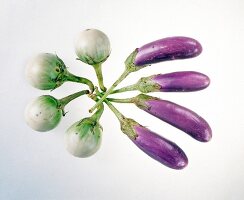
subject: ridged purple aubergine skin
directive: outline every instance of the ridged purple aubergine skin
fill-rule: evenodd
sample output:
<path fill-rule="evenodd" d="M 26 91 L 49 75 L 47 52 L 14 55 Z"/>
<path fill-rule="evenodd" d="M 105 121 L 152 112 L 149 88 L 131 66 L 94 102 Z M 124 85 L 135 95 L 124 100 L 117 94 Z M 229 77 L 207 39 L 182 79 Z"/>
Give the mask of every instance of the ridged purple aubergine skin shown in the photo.
<path fill-rule="evenodd" d="M 185 71 L 181 72 L 176 72 L 165 74 L 160 74 L 156 75 L 152 78 L 152 82 L 153 81 L 159 85 L 160 85 L 160 91 L 167 92 L 187 92 L 196 91 L 204 89 L 209 86 L 210 82 L 210 81 L 209 77 L 203 74 L 198 72 L 188 71 Z"/>
<path fill-rule="evenodd" d="M 149 113 L 158 118 L 185 132 L 195 139 L 202 142 L 208 142 L 212 137 L 212 131 L 208 123 L 200 116 L 194 112 L 184 107 L 169 101 L 164 100 L 160 99 L 155 99 L 153 100 L 146 100 L 144 104 L 148 107 L 144 109 L 144 110 Z"/>
<path fill-rule="evenodd" d="M 149 156 L 170 168 L 177 169 L 182 169 L 187 166 L 188 162 L 187 156 L 185 154 L 181 148 L 174 143 L 170 141 L 142 126 L 138 125 L 137 125 L 133 127 L 138 136 L 137 135 L 136 139 L 132 139 L 133 143 Z"/>
<path fill-rule="evenodd" d="M 143 65 L 157 63 L 162 61 L 166 61 L 178 59 L 185 59 L 195 57 L 199 55 L 202 51 L 202 47 L 200 43 L 196 40 L 192 38 L 179 36 L 177 37 L 170 37 L 161 39 L 147 44 L 137 49 L 138 52 L 135 58 L 134 63 L 136 66 L 141 66 Z"/>

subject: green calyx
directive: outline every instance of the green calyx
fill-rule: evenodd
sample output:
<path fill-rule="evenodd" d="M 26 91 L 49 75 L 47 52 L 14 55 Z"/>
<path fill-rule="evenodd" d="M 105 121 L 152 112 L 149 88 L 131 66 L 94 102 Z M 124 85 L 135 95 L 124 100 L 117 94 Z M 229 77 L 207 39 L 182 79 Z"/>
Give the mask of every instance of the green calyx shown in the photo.
<path fill-rule="evenodd" d="M 76 59 L 81 61 L 89 65 L 93 65 L 92 66 L 96 65 L 101 64 L 107 60 L 109 56 L 109 55 L 105 58 L 103 58 L 103 54 L 99 54 L 101 55 L 98 55 L 98 61 L 94 60 L 93 58 L 88 55 L 82 55 L 81 57 L 81 55 L 77 58 Z"/>
<path fill-rule="evenodd" d="M 80 57 L 76 59 L 79 60 L 87 64 L 92 65 L 96 64 L 96 63 L 90 56 L 86 55 L 81 55 L 83 56 L 78 56 Z"/>
<path fill-rule="evenodd" d="M 77 132 L 77 134 L 79 134 L 80 139 L 84 138 L 87 134 L 91 133 L 96 139 L 97 142 L 99 140 L 101 136 L 101 132 L 103 129 L 102 127 L 97 120 L 92 119 L 94 118 L 89 117 L 87 118 L 85 118 L 78 122 L 75 126 L 76 126 L 75 128 Z"/>
<path fill-rule="evenodd" d="M 50 95 L 43 95 L 38 98 L 42 103 L 42 105 L 46 107 L 47 108 L 54 109 L 58 110 L 56 111 L 58 112 L 62 111 L 63 114 L 63 109 L 65 105 L 62 104 L 61 101 Z"/>
<path fill-rule="evenodd" d="M 149 77 L 143 77 L 138 81 L 136 85 L 137 85 L 137 90 L 138 90 L 143 93 L 148 93 L 153 92 L 160 91 L 160 85 L 156 83 L 153 80 L 152 82 L 152 78 L 155 76 L 151 76 Z"/>
<path fill-rule="evenodd" d="M 144 94 L 141 94 L 137 95 L 137 96 L 133 98 L 133 103 L 138 107 L 143 110 L 147 110 L 151 108 L 146 104 L 146 101 L 150 100 L 154 100 L 158 98 L 154 97 Z"/>
<path fill-rule="evenodd" d="M 121 131 L 129 137 L 130 139 L 135 140 L 138 135 L 137 134 L 134 129 L 134 125 L 135 126 L 140 124 L 138 123 L 134 120 L 129 118 L 124 118 L 124 119 L 120 121 L 121 127 Z"/>
<path fill-rule="evenodd" d="M 56 66 L 58 66 L 60 68 L 61 72 L 65 72 L 63 71 L 67 68 L 66 67 L 63 61 L 56 55 Z"/>
<path fill-rule="evenodd" d="M 157 99 L 156 97 L 152 97 L 144 94 L 140 94 L 136 96 L 135 97 L 122 99 L 110 98 L 108 98 L 106 99 L 112 102 L 121 103 L 132 103 L 136 105 L 138 107 L 144 110 L 149 109 L 148 104 L 147 106 L 146 101 L 150 100 Z"/>
<path fill-rule="evenodd" d="M 134 61 L 138 52 L 138 48 L 136 48 L 127 58 L 125 61 L 126 70 L 129 72 L 134 72 L 139 70 L 147 66 L 147 65 L 140 66 L 136 66 L 134 63 Z"/>
<path fill-rule="evenodd" d="M 53 90 L 62 85 L 65 81 L 65 73 L 67 70 L 65 65 L 63 61 L 56 55 L 53 56 L 55 56 L 53 62 L 54 65 L 53 65 L 55 73 L 56 73 L 56 76 L 52 78 L 51 76 L 51 81 L 56 85 L 51 89 Z"/>

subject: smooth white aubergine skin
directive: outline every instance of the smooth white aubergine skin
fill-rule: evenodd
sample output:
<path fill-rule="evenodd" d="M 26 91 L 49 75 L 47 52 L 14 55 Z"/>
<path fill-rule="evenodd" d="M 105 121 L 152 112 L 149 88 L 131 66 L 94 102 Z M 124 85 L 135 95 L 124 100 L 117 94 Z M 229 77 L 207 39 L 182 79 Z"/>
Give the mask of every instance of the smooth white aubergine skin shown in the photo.
<path fill-rule="evenodd" d="M 196 113 L 184 107 L 169 101 L 164 100 L 146 95 L 144 94 L 140 94 L 134 98 L 134 102 L 137 107 L 162 120 L 183 131 L 195 139 L 202 142 L 208 142 L 212 137 L 212 131 L 208 123 L 200 116 Z"/>
<path fill-rule="evenodd" d="M 78 157 L 83 158 L 88 157 L 96 153 L 100 147 L 102 138 L 102 128 L 100 124 L 95 120 L 91 118 L 85 118 L 75 123 L 66 131 L 65 138 L 66 148 L 69 153 L 76 157 Z"/>
<path fill-rule="evenodd" d="M 198 91 L 204 89 L 209 86 L 210 82 L 210 81 L 209 77 L 204 74 L 198 72 L 190 71 L 182 71 L 178 72 L 174 72 L 165 74 L 161 74 L 153 75 L 148 77 L 144 77 L 139 80 L 137 84 L 138 90 L 144 93 L 153 92 L 187 92 Z"/>
<path fill-rule="evenodd" d="M 198 56 L 202 51 L 202 47 L 200 43 L 196 40 L 192 38 L 180 36 L 175 36 L 177 37 L 169 37 L 154 41 L 143 46 L 137 49 L 137 53 L 134 60 L 134 65 L 139 66 L 148 65 L 164 61 L 174 60 L 179 59 L 183 59 L 192 58 Z"/>
<path fill-rule="evenodd" d="M 178 169 L 176 170 L 182 169 L 187 166 L 188 162 L 188 159 L 186 155 L 182 149 L 176 144 L 161 136 L 136 122 L 133 119 L 125 118 L 121 122 L 121 129 L 131 140 L 136 146 L 149 156 L 154 159 L 166 166 L 173 169 Z"/>
<path fill-rule="evenodd" d="M 109 38 L 102 31 L 95 29 L 88 29 L 79 33 L 76 39 L 75 44 L 75 48 L 76 56 L 77 54 L 79 60 L 90 65 L 95 65 L 104 62 L 109 56 L 111 51 Z"/>
<path fill-rule="evenodd" d="M 59 106 L 59 104 L 58 100 L 51 96 L 47 95 L 44 95 L 39 97 L 27 105 L 25 112 L 25 120 L 28 125 L 29 126 L 33 129 L 40 132 L 45 132 L 55 128 L 59 123 L 62 117 L 62 110 Z"/>
<path fill-rule="evenodd" d="M 49 53 L 41 53 L 31 59 L 27 65 L 25 73 L 25 75 L 29 83 L 34 87 L 43 90 L 48 90 L 56 88 L 56 87 L 61 85 L 64 82 L 61 80 L 61 76 L 64 72 L 66 68 L 64 63 L 63 62 L 57 55 Z"/>

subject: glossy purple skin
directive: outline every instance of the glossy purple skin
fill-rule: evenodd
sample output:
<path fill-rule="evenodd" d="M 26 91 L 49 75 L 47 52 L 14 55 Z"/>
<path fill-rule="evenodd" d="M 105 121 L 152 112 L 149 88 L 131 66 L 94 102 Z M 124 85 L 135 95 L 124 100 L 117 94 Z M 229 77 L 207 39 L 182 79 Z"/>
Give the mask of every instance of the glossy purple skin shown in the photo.
<path fill-rule="evenodd" d="M 185 59 L 195 57 L 199 55 L 202 51 L 202 47 L 200 43 L 196 40 L 191 38 L 179 36 L 180 37 L 170 37 L 161 39 L 147 44 L 139 48 L 138 47 L 138 52 L 135 58 L 134 63 L 136 66 L 141 66 L 143 65 L 157 63 L 162 61 L 166 61 L 178 59 Z"/>
<path fill-rule="evenodd" d="M 159 85 L 160 85 L 160 91 L 167 92 L 188 92 L 201 90 L 209 86 L 210 82 L 210 81 L 209 77 L 203 74 L 198 72 L 189 71 L 185 71 L 183 72 L 176 72 L 165 74 L 160 74 L 156 75 L 152 78 L 152 82 L 153 81 Z"/>
<path fill-rule="evenodd" d="M 136 139 L 132 139 L 132 140 L 141 150 L 154 159 L 167 166 L 168 167 L 175 169 L 182 169 L 187 166 L 188 162 L 187 156 L 185 154 L 181 148 L 174 143 L 168 140 L 146 128 L 142 126 L 138 125 L 137 125 L 133 127 L 135 131 L 138 135 Z"/>
<path fill-rule="evenodd" d="M 212 136 L 212 131 L 208 123 L 200 116 L 194 112 L 182 106 L 181 106 L 169 101 L 158 99 L 154 99 L 156 100 L 147 100 L 146 99 L 145 104 L 148 108 L 143 109 L 149 113 L 160 119 L 185 132 L 195 139 L 202 142 L 206 142 L 210 140 Z"/>

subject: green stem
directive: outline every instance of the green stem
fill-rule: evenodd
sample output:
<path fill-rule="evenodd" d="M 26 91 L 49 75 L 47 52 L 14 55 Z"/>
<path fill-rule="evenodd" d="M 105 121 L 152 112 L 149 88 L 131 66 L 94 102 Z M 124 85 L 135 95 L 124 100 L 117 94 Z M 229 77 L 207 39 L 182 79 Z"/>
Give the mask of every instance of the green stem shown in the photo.
<path fill-rule="evenodd" d="M 97 111 L 90 117 L 96 121 L 99 121 L 101 117 L 104 110 L 104 105 L 102 104 L 104 103 L 100 104 L 97 110 Z M 98 99 L 94 101 L 96 101 L 99 99 L 97 98 Z"/>
<path fill-rule="evenodd" d="M 127 70 L 125 70 L 121 75 L 114 83 L 105 93 L 101 98 L 89 111 L 91 113 L 100 105 L 113 90 L 116 86 L 128 76 L 130 72 Z"/>
<path fill-rule="evenodd" d="M 82 90 L 84 91 L 80 91 L 65 97 L 59 100 L 59 101 L 61 108 L 63 108 L 71 101 L 80 96 L 85 94 L 89 94 L 89 90 Z"/>
<path fill-rule="evenodd" d="M 138 85 L 136 82 L 135 84 L 124 87 L 116 90 L 114 90 L 109 94 L 120 93 L 129 91 L 133 91 L 138 89 Z"/>
<path fill-rule="evenodd" d="M 134 98 L 119 99 L 113 98 L 107 98 L 107 100 L 112 102 L 119 103 L 134 103 Z"/>
<path fill-rule="evenodd" d="M 102 68 L 101 70 L 102 65 L 103 64 L 99 63 L 95 65 L 93 65 L 93 66 L 95 70 L 99 85 L 100 89 L 105 92 L 106 91 L 106 87 L 104 85 L 103 81 Z"/>
<path fill-rule="evenodd" d="M 91 94 L 94 90 L 94 86 L 92 82 L 90 80 L 83 77 L 80 77 L 73 74 L 67 71 L 65 73 L 65 80 L 69 81 L 74 82 L 82 83 L 88 85 L 91 91 Z"/>
<path fill-rule="evenodd" d="M 121 123 L 125 118 L 124 115 L 119 112 L 112 104 L 113 103 L 110 103 L 106 98 L 104 101 L 111 110 L 116 116 Z"/>
<path fill-rule="evenodd" d="M 138 135 L 135 130 L 134 127 L 134 126 L 138 126 L 139 125 L 135 120 L 128 118 L 127 118 L 122 114 L 106 99 L 104 101 L 113 112 L 116 116 L 120 122 L 121 127 L 121 131 L 125 134 L 130 138 L 133 140 L 135 140 Z"/>

